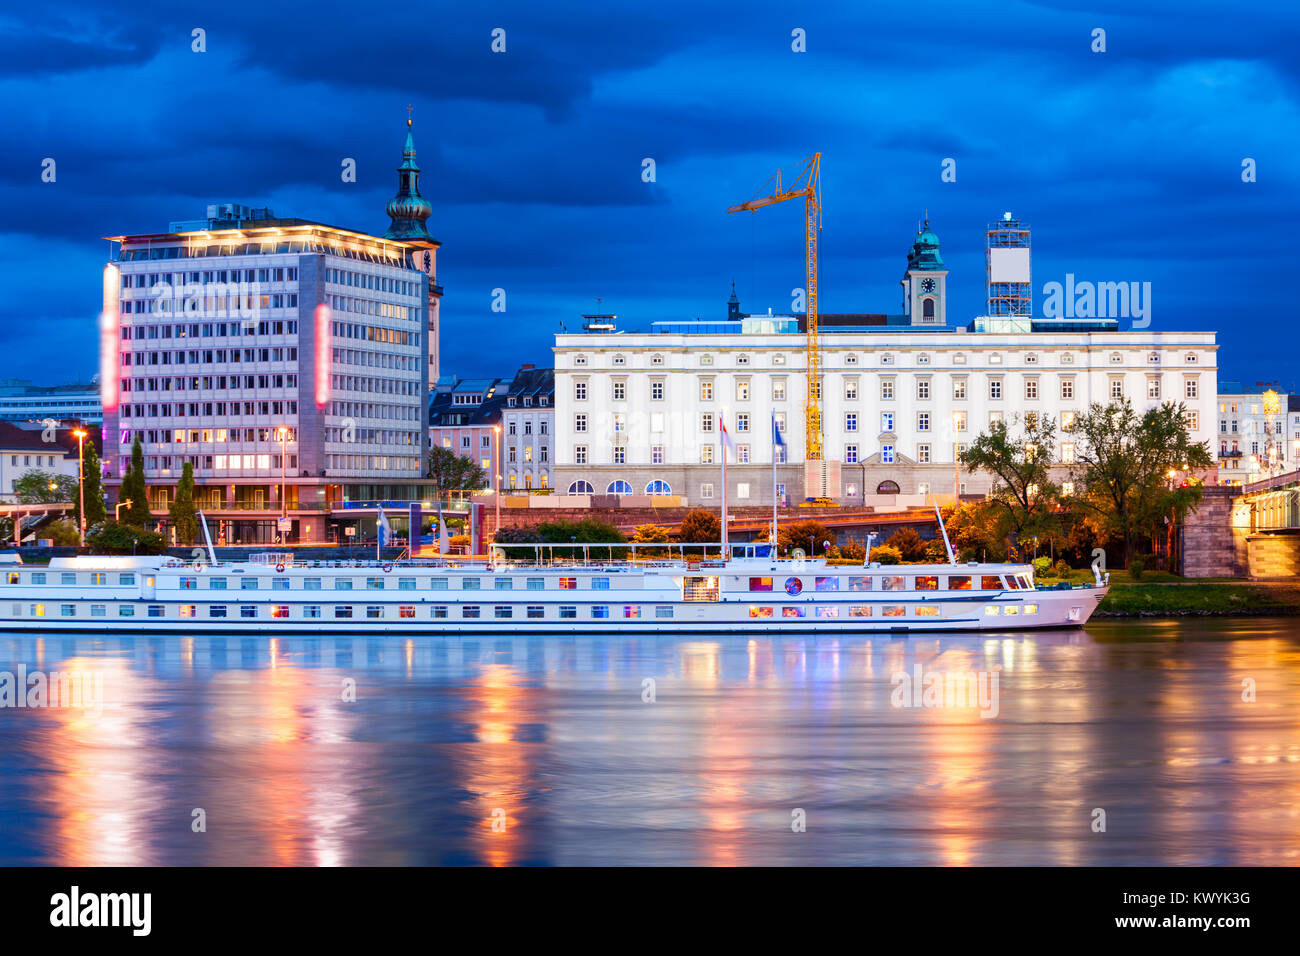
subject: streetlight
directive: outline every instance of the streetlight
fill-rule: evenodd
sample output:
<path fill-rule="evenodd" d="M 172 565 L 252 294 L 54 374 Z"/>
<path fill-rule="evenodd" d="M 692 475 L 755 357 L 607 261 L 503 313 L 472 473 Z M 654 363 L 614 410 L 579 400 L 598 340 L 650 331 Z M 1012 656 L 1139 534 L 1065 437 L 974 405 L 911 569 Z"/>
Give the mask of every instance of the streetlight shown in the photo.
<path fill-rule="evenodd" d="M 500 532 L 500 486 L 501 474 L 499 469 L 500 463 L 500 451 L 501 429 L 500 425 L 495 425 L 493 429 L 495 436 L 494 475 L 495 519 L 495 526 L 494 535 Z"/>
<path fill-rule="evenodd" d="M 85 547 L 86 520 L 84 494 L 84 439 L 88 434 L 83 428 L 77 428 L 71 433 L 78 439 L 79 469 L 78 475 L 79 493 L 79 539 L 80 547 Z"/>
<path fill-rule="evenodd" d="M 286 493 L 287 485 L 286 472 L 287 460 L 286 443 L 289 432 L 288 427 L 280 426 L 277 430 L 277 436 L 281 444 L 281 464 L 282 468 L 280 496 L 282 505 L 279 529 L 282 542 L 286 533 L 287 515 L 287 502 Z"/>

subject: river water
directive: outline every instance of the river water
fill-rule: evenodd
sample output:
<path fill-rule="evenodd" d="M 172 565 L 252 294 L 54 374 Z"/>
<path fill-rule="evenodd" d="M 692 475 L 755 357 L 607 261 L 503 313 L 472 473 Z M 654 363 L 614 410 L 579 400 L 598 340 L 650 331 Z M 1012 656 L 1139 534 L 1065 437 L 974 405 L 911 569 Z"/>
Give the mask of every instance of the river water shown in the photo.
<path fill-rule="evenodd" d="M 1088 630 L 926 638 L 616 636 L 431 638 L 87 637 L 0 635 L 0 670 L 28 682 L 30 706 L 0 708 L 0 864 L 122 865 L 595 864 L 1300 864 L 1300 621 L 1243 619 L 1091 624 Z M 36 673 L 80 676 L 82 698 L 58 702 L 30 697 Z M 925 694 L 936 674 L 950 693 Z"/>

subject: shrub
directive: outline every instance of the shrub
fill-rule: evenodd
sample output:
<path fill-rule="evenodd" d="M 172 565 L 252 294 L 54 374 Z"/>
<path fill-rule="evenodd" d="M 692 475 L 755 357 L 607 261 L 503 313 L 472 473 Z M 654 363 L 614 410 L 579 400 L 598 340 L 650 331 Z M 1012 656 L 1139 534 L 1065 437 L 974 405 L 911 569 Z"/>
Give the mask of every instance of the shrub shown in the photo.
<path fill-rule="evenodd" d="M 875 563 L 877 562 L 883 565 L 894 565 L 902 563 L 902 555 L 897 548 L 887 545 L 882 545 L 872 549 L 871 554 L 871 562 Z"/>
<path fill-rule="evenodd" d="M 134 553 L 139 555 L 161 554 L 166 550 L 167 542 L 163 535 L 137 527 L 128 526 L 114 522 L 105 522 L 91 528 L 87 535 L 87 543 L 92 554 L 127 555 Z"/>
<path fill-rule="evenodd" d="M 1032 560 L 1032 564 L 1034 571 L 1035 577 L 1056 577 L 1052 572 L 1051 558 L 1047 556 L 1041 556 Z"/>
<path fill-rule="evenodd" d="M 1139 556 L 1134 556 L 1129 560 L 1128 567 L 1129 572 L 1134 580 L 1140 580 L 1145 570 L 1146 564 L 1145 560 Z"/>

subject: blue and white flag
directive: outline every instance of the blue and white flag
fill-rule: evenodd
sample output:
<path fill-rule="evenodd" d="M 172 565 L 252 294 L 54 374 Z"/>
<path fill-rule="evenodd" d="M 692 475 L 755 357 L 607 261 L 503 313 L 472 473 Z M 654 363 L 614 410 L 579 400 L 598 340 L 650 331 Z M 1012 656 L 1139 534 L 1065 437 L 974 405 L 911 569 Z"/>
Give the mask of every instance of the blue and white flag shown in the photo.
<path fill-rule="evenodd" d="M 786 442 L 782 436 L 777 421 L 775 413 L 772 414 L 772 434 L 774 447 L 786 447 Z"/>
<path fill-rule="evenodd" d="M 378 534 L 378 543 L 380 547 L 384 547 L 391 538 L 391 528 L 385 513 L 381 508 L 378 512 L 377 532 Z"/>

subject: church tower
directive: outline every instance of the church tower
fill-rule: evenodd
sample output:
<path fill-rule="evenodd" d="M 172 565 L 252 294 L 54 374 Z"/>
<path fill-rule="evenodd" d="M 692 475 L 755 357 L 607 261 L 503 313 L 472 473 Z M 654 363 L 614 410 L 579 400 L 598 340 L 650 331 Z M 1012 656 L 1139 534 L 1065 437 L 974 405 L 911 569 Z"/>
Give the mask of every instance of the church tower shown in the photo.
<path fill-rule="evenodd" d="M 408 106 L 407 134 L 401 163 L 397 169 L 399 176 L 399 188 L 395 197 L 387 203 L 386 211 L 391 221 L 390 227 L 384 234 L 384 238 L 404 242 L 411 247 L 411 262 L 414 267 L 427 274 L 429 283 L 428 304 L 427 353 L 429 370 L 428 387 L 433 391 L 439 375 L 439 322 L 440 302 L 443 291 L 436 278 L 436 256 L 440 243 L 428 233 L 426 223 L 432 212 L 431 204 L 421 196 L 419 190 L 419 173 L 412 133 L 413 120 Z"/>
<path fill-rule="evenodd" d="M 901 283 L 904 289 L 903 313 L 909 317 L 912 326 L 946 326 L 946 278 L 948 274 L 940 254 L 938 236 L 931 230 L 928 217 L 919 231 L 908 256 L 907 269 Z"/>

